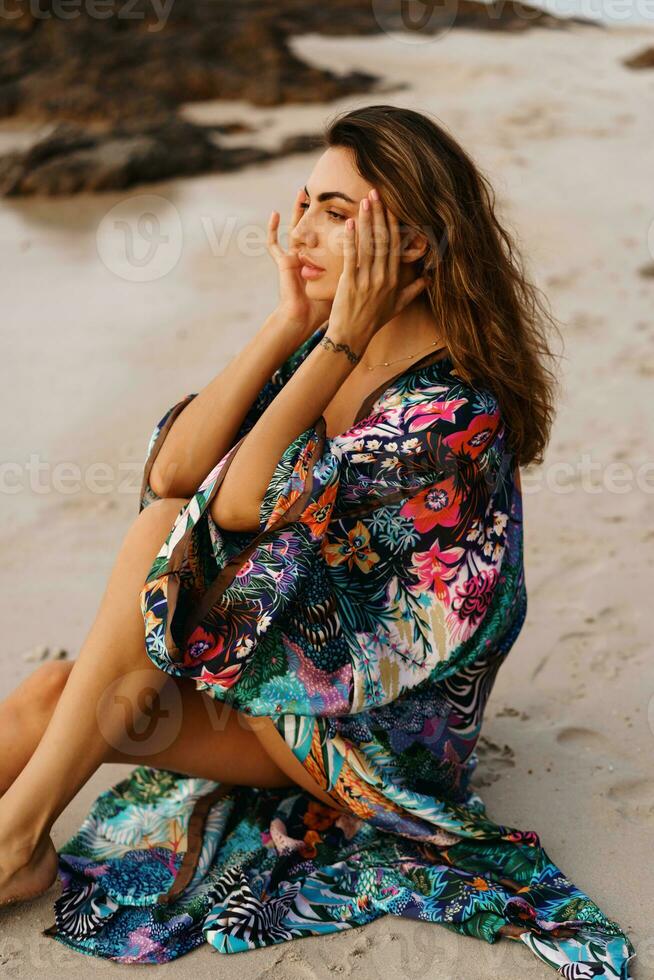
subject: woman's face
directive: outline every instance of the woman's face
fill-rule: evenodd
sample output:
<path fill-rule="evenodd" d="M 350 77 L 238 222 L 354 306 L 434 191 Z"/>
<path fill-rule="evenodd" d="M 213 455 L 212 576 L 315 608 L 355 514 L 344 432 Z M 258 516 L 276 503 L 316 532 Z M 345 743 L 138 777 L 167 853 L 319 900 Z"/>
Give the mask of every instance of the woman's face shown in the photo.
<path fill-rule="evenodd" d="M 354 166 L 351 151 L 343 147 L 330 147 L 321 156 L 314 167 L 305 186 L 307 197 L 301 208 L 301 218 L 289 234 L 289 249 L 322 270 L 317 272 L 304 265 L 300 270 L 308 297 L 313 300 L 333 300 L 343 266 L 343 244 L 346 220 L 351 217 L 357 221 L 360 202 L 374 186 L 361 177 Z"/>

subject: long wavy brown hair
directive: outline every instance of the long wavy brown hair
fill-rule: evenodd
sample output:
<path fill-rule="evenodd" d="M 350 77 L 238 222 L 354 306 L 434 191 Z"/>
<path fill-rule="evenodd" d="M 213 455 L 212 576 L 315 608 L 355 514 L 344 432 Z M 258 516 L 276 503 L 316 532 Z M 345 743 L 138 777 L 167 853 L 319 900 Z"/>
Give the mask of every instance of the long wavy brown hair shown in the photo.
<path fill-rule="evenodd" d="M 396 214 L 401 228 L 418 230 L 430 240 L 428 250 L 416 264 L 416 273 L 429 278 L 420 300 L 429 303 L 438 321 L 458 376 L 469 383 L 481 382 L 496 395 L 508 434 L 508 447 L 515 455 L 516 464 L 542 463 L 555 413 L 554 402 L 558 384 L 557 374 L 545 363 L 553 357 L 548 334 L 560 331 L 543 293 L 526 277 L 525 266 L 512 237 L 497 219 L 494 188 L 476 163 L 441 125 L 426 115 L 410 109 L 385 105 L 370 105 L 341 113 L 327 122 L 319 144 L 324 147 L 350 147 L 360 175 L 379 189 L 382 202 Z"/>

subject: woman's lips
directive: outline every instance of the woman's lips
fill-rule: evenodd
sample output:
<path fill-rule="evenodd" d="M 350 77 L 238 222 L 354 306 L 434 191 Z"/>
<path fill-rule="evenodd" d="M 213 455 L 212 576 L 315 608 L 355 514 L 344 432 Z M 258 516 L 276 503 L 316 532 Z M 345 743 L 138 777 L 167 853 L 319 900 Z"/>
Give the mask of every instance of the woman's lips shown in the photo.
<path fill-rule="evenodd" d="M 308 279 L 313 279 L 317 278 L 323 274 L 325 270 L 312 265 L 303 263 L 301 267 L 300 273 L 303 278 Z"/>

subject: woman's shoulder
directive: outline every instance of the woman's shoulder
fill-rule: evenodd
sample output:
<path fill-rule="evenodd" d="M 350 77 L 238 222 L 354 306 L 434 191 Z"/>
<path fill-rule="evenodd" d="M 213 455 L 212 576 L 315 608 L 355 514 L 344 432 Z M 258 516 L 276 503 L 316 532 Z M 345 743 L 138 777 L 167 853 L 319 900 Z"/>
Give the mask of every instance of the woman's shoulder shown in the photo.
<path fill-rule="evenodd" d="M 407 448 L 440 441 L 454 453 L 463 452 L 474 460 L 493 442 L 503 439 L 505 426 L 499 401 L 490 386 L 483 379 L 471 381 L 460 377 L 450 356 L 446 355 L 430 363 L 420 366 L 397 379 L 370 407 L 369 413 L 352 432 L 355 439 L 394 434 Z"/>

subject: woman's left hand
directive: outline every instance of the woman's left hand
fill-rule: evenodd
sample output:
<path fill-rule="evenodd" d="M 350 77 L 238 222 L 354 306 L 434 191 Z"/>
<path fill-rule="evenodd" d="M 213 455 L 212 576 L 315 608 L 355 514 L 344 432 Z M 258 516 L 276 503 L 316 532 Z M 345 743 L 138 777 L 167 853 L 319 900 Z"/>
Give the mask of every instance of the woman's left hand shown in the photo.
<path fill-rule="evenodd" d="M 300 275 L 301 263 L 299 259 L 297 246 L 291 245 L 285 252 L 278 240 L 278 231 L 280 219 L 279 211 L 271 211 L 268 228 L 268 250 L 278 268 L 280 297 L 275 313 L 286 329 L 292 332 L 294 340 L 293 350 L 310 336 L 313 332 L 329 318 L 332 302 L 324 300 L 311 300 L 307 295 L 305 282 Z M 302 207 L 305 197 L 304 189 L 300 188 L 296 196 L 289 231 L 293 230 L 303 214 Z"/>
<path fill-rule="evenodd" d="M 362 352 L 374 334 L 386 323 L 395 316 L 425 288 L 428 280 L 421 276 L 402 288 L 399 284 L 399 276 L 401 255 L 401 238 L 398 218 L 371 192 L 360 202 L 357 228 L 352 218 L 346 222 L 343 248 L 344 264 L 332 305 L 327 333 L 332 339 L 352 345 L 357 352 Z"/>

